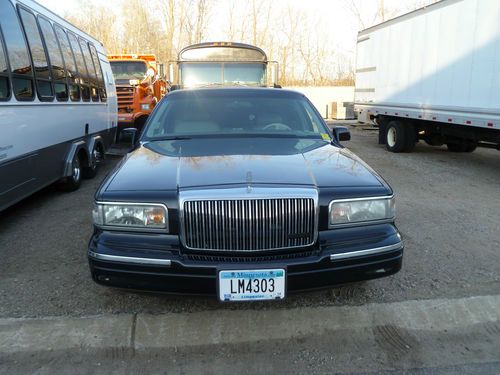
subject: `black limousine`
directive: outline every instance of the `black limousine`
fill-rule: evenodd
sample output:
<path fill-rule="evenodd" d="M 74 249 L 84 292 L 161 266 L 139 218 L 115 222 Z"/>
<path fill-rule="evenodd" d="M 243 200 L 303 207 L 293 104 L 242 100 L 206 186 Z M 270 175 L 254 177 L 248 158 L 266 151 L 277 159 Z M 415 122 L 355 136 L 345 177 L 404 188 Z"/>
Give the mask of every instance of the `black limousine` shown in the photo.
<path fill-rule="evenodd" d="M 393 191 L 385 181 L 359 158 L 338 142 L 351 138 L 348 129 L 340 127 L 331 132 L 313 105 L 301 93 L 273 88 L 201 88 L 171 92 L 158 104 L 137 141 L 133 141 L 133 149 L 105 179 L 96 193 L 93 214 L 94 231 L 89 243 L 88 256 L 93 281 L 107 286 L 172 293 L 213 295 L 224 301 L 283 299 L 290 292 L 319 288 L 391 275 L 401 269 L 404 245 L 395 224 L 395 203 Z"/>

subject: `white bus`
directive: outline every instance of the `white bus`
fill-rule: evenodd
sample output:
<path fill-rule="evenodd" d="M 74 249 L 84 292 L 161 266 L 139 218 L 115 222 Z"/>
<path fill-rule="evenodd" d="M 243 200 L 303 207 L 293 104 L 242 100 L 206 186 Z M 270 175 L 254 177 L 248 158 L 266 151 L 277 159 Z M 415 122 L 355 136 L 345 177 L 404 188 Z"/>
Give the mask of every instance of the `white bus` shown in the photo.
<path fill-rule="evenodd" d="M 114 139 L 117 120 L 116 91 L 110 66 L 101 43 L 34 1 L 30 0 L 0 0 L 0 211 L 42 188 L 57 181 L 68 191 L 78 189 L 82 177 L 95 177 L 97 165 Z"/>

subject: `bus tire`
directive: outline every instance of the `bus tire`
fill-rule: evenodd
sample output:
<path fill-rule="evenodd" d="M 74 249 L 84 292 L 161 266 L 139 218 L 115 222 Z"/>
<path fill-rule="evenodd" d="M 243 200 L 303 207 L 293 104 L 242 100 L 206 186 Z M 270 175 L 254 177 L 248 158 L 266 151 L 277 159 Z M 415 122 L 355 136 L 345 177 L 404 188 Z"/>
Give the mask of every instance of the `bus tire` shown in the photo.
<path fill-rule="evenodd" d="M 67 176 L 61 181 L 60 186 L 61 190 L 66 191 L 75 191 L 80 187 L 81 183 L 82 174 L 80 157 L 78 153 L 75 153 L 72 162 L 72 172 L 71 176 Z"/>
<path fill-rule="evenodd" d="M 391 152 L 400 153 L 398 152 L 403 152 L 407 149 L 408 145 L 408 138 L 406 128 L 404 124 L 399 121 L 392 120 L 388 123 L 386 128 L 385 135 L 385 139 L 386 149 Z"/>
<path fill-rule="evenodd" d="M 99 165 L 102 161 L 104 157 L 104 154 L 102 150 L 102 147 L 100 143 L 96 143 L 92 152 L 91 159 L 88 164 L 90 164 L 87 166 L 82 168 L 82 177 L 88 179 L 94 178 L 97 174 Z"/>

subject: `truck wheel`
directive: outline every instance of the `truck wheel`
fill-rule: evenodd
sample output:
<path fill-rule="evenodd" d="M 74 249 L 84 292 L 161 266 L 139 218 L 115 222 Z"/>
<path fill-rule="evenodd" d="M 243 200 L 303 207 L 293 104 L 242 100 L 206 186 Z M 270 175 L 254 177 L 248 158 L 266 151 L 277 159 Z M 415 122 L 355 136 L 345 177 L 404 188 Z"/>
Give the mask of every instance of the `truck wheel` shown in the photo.
<path fill-rule="evenodd" d="M 403 124 L 406 132 L 406 145 L 404 149 L 404 152 L 411 152 L 413 151 L 418 140 L 417 139 L 415 128 L 412 122 L 407 122 Z"/>
<path fill-rule="evenodd" d="M 378 137 L 378 144 L 386 144 L 386 137 L 387 123 L 387 119 L 381 116 L 380 116 L 376 118 L 376 122 L 379 128 Z"/>
<path fill-rule="evenodd" d="M 405 151 L 409 146 L 408 133 L 406 128 L 404 124 L 398 121 L 392 121 L 387 124 L 385 135 L 386 141 L 386 147 L 388 151 L 399 153 Z"/>
<path fill-rule="evenodd" d="M 448 143 L 446 144 L 449 152 L 464 152 L 465 150 L 465 144 L 461 143 Z"/>
<path fill-rule="evenodd" d="M 470 142 L 466 147 L 465 152 L 472 152 L 477 148 L 477 144 L 472 142 Z"/>
<path fill-rule="evenodd" d="M 450 152 L 472 152 L 476 149 L 477 145 L 476 143 L 463 141 L 464 142 L 454 143 L 447 143 L 447 147 Z"/>
<path fill-rule="evenodd" d="M 72 172 L 71 176 L 66 177 L 61 181 L 60 186 L 61 190 L 68 191 L 72 191 L 76 190 L 80 187 L 82 174 L 81 171 L 81 163 L 79 155 L 76 152 L 72 161 Z"/>
<path fill-rule="evenodd" d="M 443 137 L 437 134 L 430 134 L 424 138 L 424 140 L 428 145 L 433 146 L 442 146 L 444 143 L 442 138 Z"/>

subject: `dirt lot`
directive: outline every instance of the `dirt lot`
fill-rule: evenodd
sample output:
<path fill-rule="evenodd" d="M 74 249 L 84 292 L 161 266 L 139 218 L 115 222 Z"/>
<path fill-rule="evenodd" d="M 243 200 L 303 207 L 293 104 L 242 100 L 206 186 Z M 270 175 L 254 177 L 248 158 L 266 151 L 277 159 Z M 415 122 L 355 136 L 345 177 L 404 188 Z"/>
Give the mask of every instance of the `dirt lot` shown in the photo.
<path fill-rule="evenodd" d="M 54 188 L 49 188 L 10 208 L 0 216 L 0 317 L 78 316 L 111 313 L 156 313 L 229 309 L 287 309 L 293 307 L 336 305 L 353 305 L 423 299 L 448 298 L 500 294 L 500 151 L 479 148 L 472 154 L 448 153 L 446 149 L 419 144 L 412 154 L 392 154 L 376 143 L 376 132 L 351 126 L 352 141 L 344 143 L 385 177 L 396 191 L 398 208 L 398 225 L 404 237 L 406 246 L 403 270 L 395 276 L 356 285 L 291 296 L 284 302 L 235 305 L 221 305 L 213 299 L 177 297 L 120 291 L 97 286 L 90 279 L 86 258 L 87 242 L 91 233 L 91 209 L 94 193 L 100 181 L 119 159 L 110 157 L 96 178 L 85 182 L 79 191 L 63 195 Z"/>

